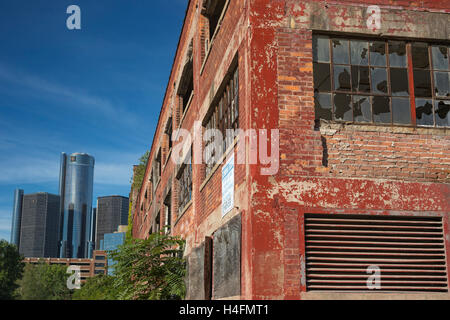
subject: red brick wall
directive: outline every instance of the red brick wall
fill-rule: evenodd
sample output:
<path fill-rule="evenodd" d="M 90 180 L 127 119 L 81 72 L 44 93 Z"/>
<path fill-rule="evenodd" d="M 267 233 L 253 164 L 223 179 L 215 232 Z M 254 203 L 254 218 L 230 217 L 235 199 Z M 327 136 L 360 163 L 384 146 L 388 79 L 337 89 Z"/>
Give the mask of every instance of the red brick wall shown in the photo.
<path fill-rule="evenodd" d="M 202 121 L 209 107 L 233 61 L 237 57 L 239 65 L 240 126 L 244 129 L 280 129 L 280 171 L 274 176 L 260 176 L 261 164 L 236 165 L 236 208 L 231 215 L 241 212 L 242 216 L 242 277 L 241 298 L 272 299 L 312 298 L 305 291 L 305 257 L 303 219 L 305 213 L 404 214 L 408 215 L 435 214 L 444 216 L 447 233 L 450 208 L 450 132 L 443 129 L 421 129 L 380 126 L 321 124 L 320 130 L 314 128 L 314 98 L 312 59 L 312 30 L 377 35 L 368 29 L 363 15 L 369 3 L 382 6 L 382 22 L 384 35 L 421 38 L 434 32 L 429 10 L 444 20 L 450 10 L 447 1 L 363 1 L 231 0 L 224 21 L 208 55 L 203 51 L 204 23 L 196 7 L 200 2 L 192 0 L 190 4 L 150 155 L 150 161 L 159 149 L 168 116 L 173 115 L 175 131 L 181 118 L 174 86 L 179 80 L 187 46 L 194 37 L 194 99 L 180 127 L 190 130 L 195 120 Z M 174 233 L 188 239 L 188 249 L 197 246 L 223 222 L 220 215 L 221 197 L 221 168 L 205 183 L 204 165 L 193 165 L 193 203 L 174 227 Z M 175 166 L 169 161 L 163 172 L 153 200 L 143 212 L 139 212 L 140 203 L 149 182 L 150 164 L 136 206 L 134 236 L 145 237 L 157 207 L 163 208 L 163 193 L 170 178 L 172 182 L 172 211 L 177 212 L 177 182 L 174 175 Z M 139 232 L 146 211 L 149 215 L 144 226 Z M 423 14 L 424 19 L 418 19 L 418 14 Z"/>

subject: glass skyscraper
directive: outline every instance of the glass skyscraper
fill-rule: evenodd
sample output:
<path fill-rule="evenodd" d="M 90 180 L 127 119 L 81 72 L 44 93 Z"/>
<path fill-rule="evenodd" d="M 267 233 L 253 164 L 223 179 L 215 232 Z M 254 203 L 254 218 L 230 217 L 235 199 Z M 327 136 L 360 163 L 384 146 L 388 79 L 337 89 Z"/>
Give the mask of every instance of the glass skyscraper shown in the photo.
<path fill-rule="evenodd" d="M 61 197 L 61 201 L 60 212 L 61 216 L 60 233 L 59 256 L 62 258 L 91 258 L 94 245 L 92 219 L 93 178 L 95 160 L 92 156 L 82 153 L 75 153 L 68 156 L 62 152 L 61 159 L 59 190 Z"/>
<path fill-rule="evenodd" d="M 16 189 L 14 193 L 13 213 L 12 220 L 11 234 L 10 243 L 16 245 L 18 249 L 19 248 L 20 240 L 20 235 L 22 215 L 22 205 L 24 193 L 25 192 L 21 189 Z"/>

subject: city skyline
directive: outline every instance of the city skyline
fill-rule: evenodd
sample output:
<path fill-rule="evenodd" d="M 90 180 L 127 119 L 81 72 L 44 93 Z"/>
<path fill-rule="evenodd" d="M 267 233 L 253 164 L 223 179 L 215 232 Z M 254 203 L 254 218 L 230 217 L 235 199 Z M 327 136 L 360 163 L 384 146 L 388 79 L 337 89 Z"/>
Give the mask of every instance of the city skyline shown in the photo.
<path fill-rule="evenodd" d="M 176 40 L 179 36 L 187 1 L 179 0 L 168 3 L 164 1 L 140 2 L 131 6 L 122 1 L 75 1 L 82 11 L 81 30 L 68 30 L 66 26 L 67 8 L 72 2 L 43 0 L 39 2 L 18 2 L 8 1 L 0 3 L 0 37 L 2 44 L 0 55 L 0 194 L 0 238 L 9 241 L 15 189 L 23 189 L 26 193 L 45 192 L 58 194 L 59 156 L 61 152 L 73 153 L 78 152 L 92 154 L 96 159 L 93 198 L 114 194 L 128 196 L 133 166 L 149 147 L 157 120 L 156 115 L 161 106 L 176 47 Z"/>

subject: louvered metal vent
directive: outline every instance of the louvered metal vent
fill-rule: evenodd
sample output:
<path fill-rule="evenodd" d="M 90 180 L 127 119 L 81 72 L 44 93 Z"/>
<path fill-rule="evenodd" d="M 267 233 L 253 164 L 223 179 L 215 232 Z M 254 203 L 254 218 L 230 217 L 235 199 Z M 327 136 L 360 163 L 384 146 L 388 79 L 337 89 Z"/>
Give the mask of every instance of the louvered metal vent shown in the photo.
<path fill-rule="evenodd" d="M 306 262 L 307 290 L 338 291 L 375 291 L 368 289 L 367 280 L 371 276 L 367 272 L 367 268 L 374 265 L 380 268 L 381 274 L 379 291 L 407 291 L 448 292 L 445 249 L 442 218 L 438 217 L 415 217 L 348 215 L 337 215 L 331 214 L 323 215 L 311 214 L 305 216 Z"/>

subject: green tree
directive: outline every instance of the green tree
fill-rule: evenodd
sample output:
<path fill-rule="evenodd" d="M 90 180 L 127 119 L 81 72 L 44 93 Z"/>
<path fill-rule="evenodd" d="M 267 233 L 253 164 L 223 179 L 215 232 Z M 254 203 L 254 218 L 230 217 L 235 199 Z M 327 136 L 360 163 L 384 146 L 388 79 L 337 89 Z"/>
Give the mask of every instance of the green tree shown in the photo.
<path fill-rule="evenodd" d="M 23 256 L 19 254 L 18 248 L 14 245 L 10 244 L 4 240 L 0 240 L 0 300 L 10 300 L 14 298 L 14 293 L 18 286 L 16 282 L 22 277 L 24 266 L 23 260 Z"/>
<path fill-rule="evenodd" d="M 167 300 L 167 299 L 182 298 L 185 296 L 185 286 L 184 279 L 186 271 L 185 266 L 185 261 L 182 257 L 185 242 L 177 237 L 172 237 L 161 232 L 152 234 L 146 240 L 134 239 L 126 243 L 111 253 L 112 259 L 116 261 L 114 268 L 114 275 L 115 279 L 113 284 L 115 289 L 118 294 L 117 298 L 125 300 L 136 299 Z"/>
<path fill-rule="evenodd" d="M 138 166 L 137 167 L 134 172 L 134 178 L 133 176 L 131 180 L 132 186 L 132 190 L 139 190 L 141 187 L 144 177 L 150 152 L 148 150 L 140 157 Z"/>
<path fill-rule="evenodd" d="M 17 292 L 22 300 L 70 300 L 71 298 L 72 291 L 67 288 L 67 280 L 69 276 L 67 272 L 67 266 L 63 265 L 50 265 L 44 262 L 40 262 L 35 265 L 29 264 L 25 267 L 25 271 L 23 277 L 19 282 L 19 287 Z"/>
<path fill-rule="evenodd" d="M 82 284 L 81 289 L 75 291 L 72 297 L 73 300 L 116 300 L 118 295 L 114 286 L 114 277 L 109 275 L 98 275 L 92 278 L 88 278 L 86 282 Z"/>

